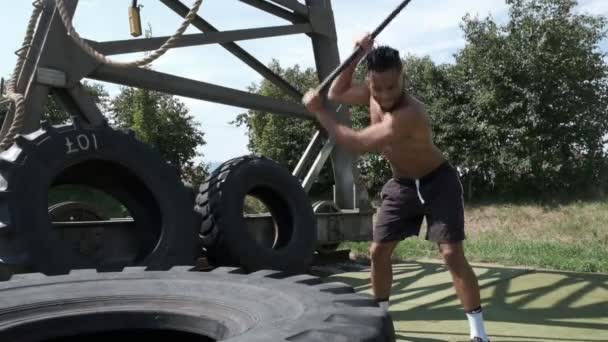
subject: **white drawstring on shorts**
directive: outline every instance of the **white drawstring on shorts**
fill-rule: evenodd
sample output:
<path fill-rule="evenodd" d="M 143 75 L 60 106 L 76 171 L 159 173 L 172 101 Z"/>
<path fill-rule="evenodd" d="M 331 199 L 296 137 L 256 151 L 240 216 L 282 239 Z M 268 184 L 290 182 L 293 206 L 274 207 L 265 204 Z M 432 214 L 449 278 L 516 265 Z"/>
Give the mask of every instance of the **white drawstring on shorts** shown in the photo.
<path fill-rule="evenodd" d="M 418 196 L 422 204 L 425 204 L 425 202 L 421 194 L 420 189 L 420 180 L 418 179 L 415 180 Z"/>

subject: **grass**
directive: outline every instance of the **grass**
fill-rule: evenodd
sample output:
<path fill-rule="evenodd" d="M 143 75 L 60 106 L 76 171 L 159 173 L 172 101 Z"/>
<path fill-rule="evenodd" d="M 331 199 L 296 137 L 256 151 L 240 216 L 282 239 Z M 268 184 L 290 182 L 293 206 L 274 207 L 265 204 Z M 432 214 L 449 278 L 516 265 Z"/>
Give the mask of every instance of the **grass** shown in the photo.
<path fill-rule="evenodd" d="M 513 266 L 524 266 L 555 270 L 608 273 L 608 200 L 590 202 L 576 202 L 567 204 L 548 206 L 529 204 L 513 204 L 467 206 L 465 215 L 467 239 L 465 243 L 465 252 L 469 261 L 495 263 Z M 401 242 L 395 250 L 394 259 L 403 260 L 421 258 L 439 258 L 436 246 L 423 238 L 426 230 L 425 222 L 419 238 L 411 238 Z M 370 243 L 344 243 L 341 247 L 350 248 L 359 256 L 366 256 Z"/>
<path fill-rule="evenodd" d="M 74 185 L 62 185 L 51 188 L 48 195 L 48 207 L 61 202 L 72 201 L 83 202 L 90 205 L 94 205 L 102 216 L 113 217 L 124 217 L 129 215 L 128 211 L 120 202 L 104 192 L 89 187 Z"/>

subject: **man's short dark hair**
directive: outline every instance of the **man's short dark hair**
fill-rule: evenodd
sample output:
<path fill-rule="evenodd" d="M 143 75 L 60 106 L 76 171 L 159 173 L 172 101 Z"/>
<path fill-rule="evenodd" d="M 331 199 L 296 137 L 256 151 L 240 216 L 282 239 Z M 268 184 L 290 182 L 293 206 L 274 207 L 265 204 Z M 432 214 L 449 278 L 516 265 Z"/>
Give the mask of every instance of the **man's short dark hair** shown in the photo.
<path fill-rule="evenodd" d="M 401 72 L 402 68 L 402 63 L 401 59 L 397 50 L 388 46 L 379 46 L 370 51 L 366 57 L 366 63 L 368 71 L 383 72 L 391 69 L 395 69 L 396 71 Z"/>

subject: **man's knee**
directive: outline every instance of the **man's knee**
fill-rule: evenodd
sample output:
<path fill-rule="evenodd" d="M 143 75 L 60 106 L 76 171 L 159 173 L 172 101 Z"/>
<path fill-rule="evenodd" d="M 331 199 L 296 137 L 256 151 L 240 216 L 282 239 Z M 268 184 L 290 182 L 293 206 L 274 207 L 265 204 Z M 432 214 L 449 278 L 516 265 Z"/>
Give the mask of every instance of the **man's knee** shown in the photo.
<path fill-rule="evenodd" d="M 456 269 L 462 267 L 460 266 L 466 265 L 466 261 L 462 247 L 462 243 L 458 242 L 459 243 L 443 243 L 439 245 L 439 249 L 442 257 L 447 267 L 452 269 Z"/>
<path fill-rule="evenodd" d="M 396 243 L 383 243 L 373 242 L 369 249 L 370 256 L 372 260 L 386 261 L 390 261 L 391 257 L 395 244 Z"/>

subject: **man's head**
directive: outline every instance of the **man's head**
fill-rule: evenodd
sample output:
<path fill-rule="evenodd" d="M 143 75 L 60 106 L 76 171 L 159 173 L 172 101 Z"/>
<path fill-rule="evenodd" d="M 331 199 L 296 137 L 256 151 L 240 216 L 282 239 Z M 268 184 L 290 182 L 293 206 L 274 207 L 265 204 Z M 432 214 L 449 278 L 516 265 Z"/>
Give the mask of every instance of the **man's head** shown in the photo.
<path fill-rule="evenodd" d="M 391 110 L 398 102 L 403 94 L 402 62 L 398 51 L 388 46 L 380 46 L 375 48 L 366 56 L 367 74 L 367 81 L 371 94 L 384 110 Z"/>

